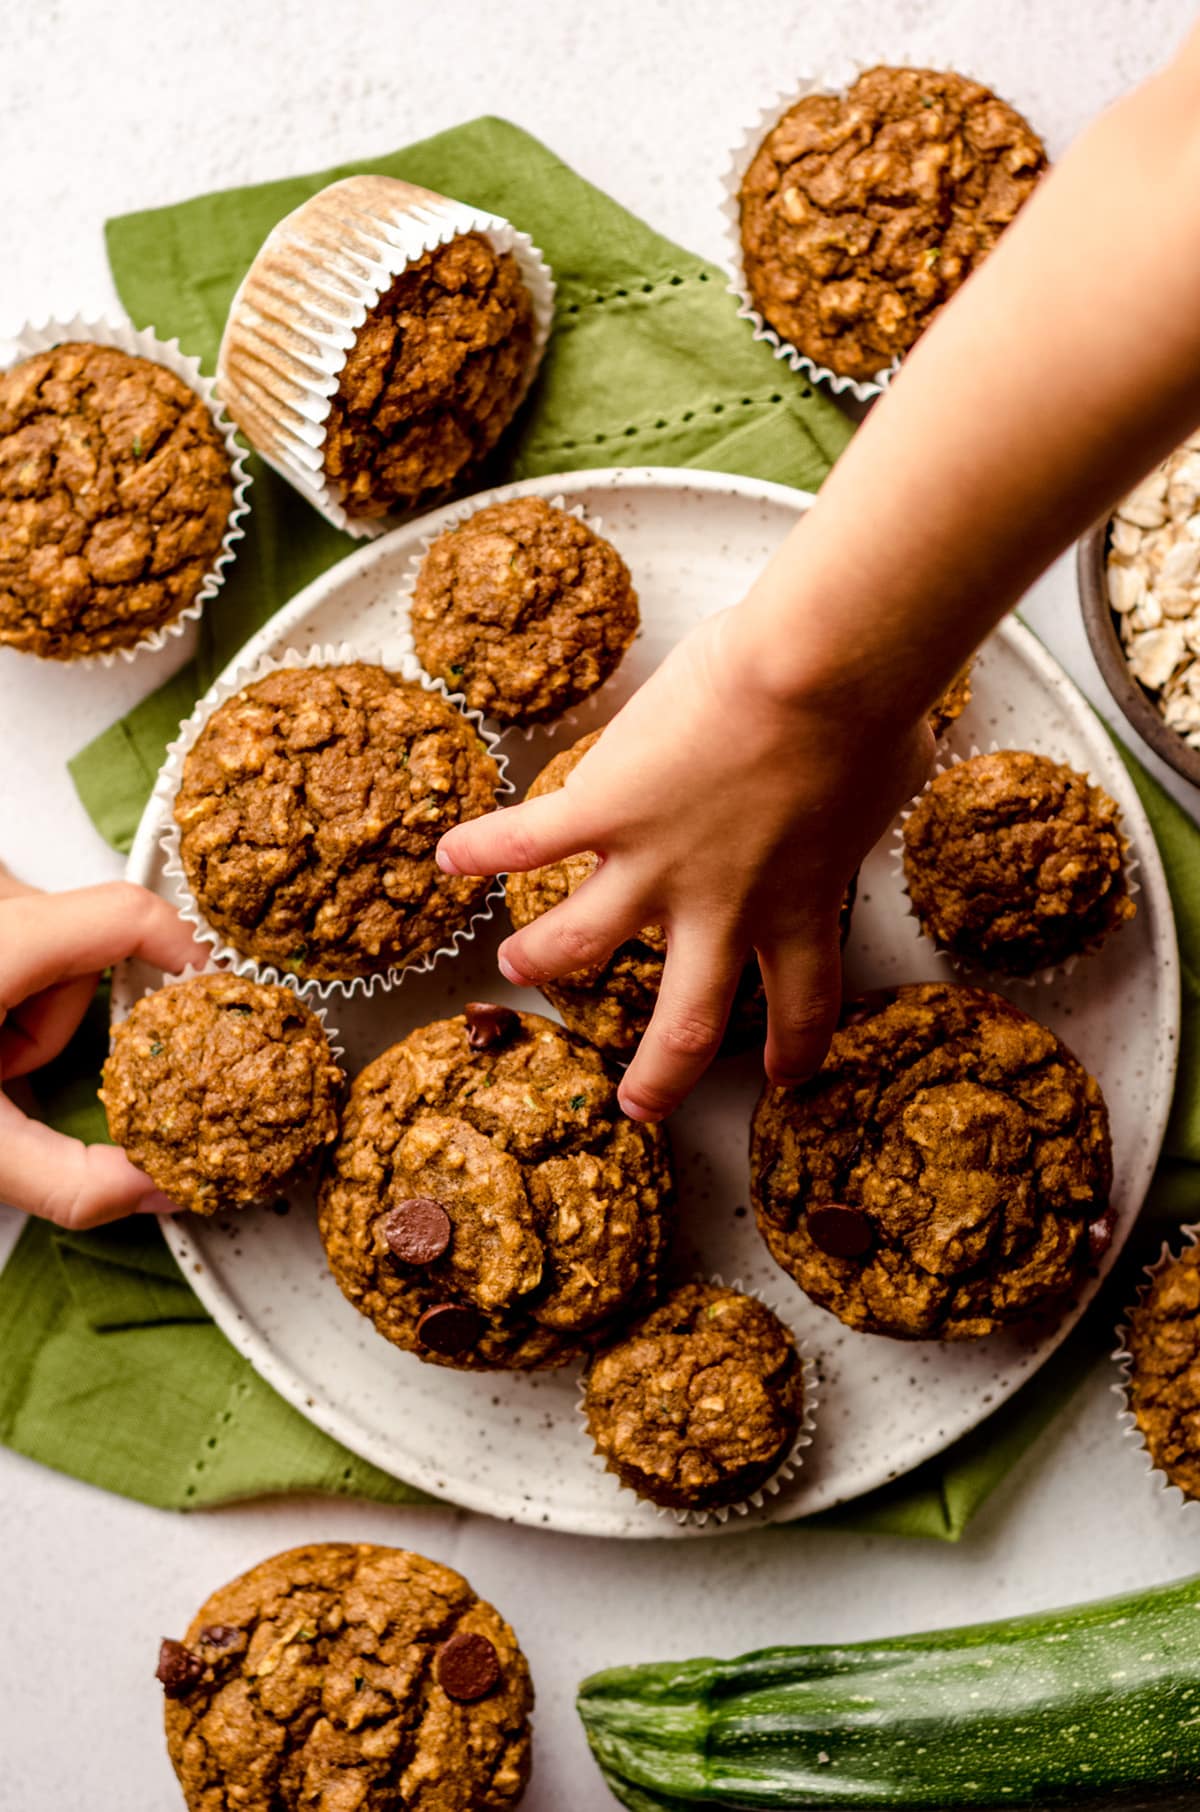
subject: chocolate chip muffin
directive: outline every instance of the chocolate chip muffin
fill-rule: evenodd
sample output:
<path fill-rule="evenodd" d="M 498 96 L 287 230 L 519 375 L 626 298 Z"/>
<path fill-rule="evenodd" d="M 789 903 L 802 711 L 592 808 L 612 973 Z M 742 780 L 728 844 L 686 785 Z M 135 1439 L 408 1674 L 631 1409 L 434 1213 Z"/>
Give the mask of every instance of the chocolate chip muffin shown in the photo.
<path fill-rule="evenodd" d="M 654 1297 L 669 1235 L 674 1193 L 667 1140 L 661 1129 L 625 1119 L 601 1057 L 587 1042 L 540 1016 L 477 1002 L 462 1015 L 420 1028 L 372 1062 L 354 1081 L 320 1194 L 319 1226 L 330 1268 L 346 1296 L 390 1341 L 431 1361 L 464 1369 L 527 1369 L 561 1365 L 583 1352 Z"/>
<path fill-rule="evenodd" d="M 617 1343 L 592 1361 L 585 1380 L 584 1412 L 596 1450 L 625 1485 L 656 1504 L 683 1509 L 709 1509 L 740 1503 L 776 1472 L 796 1442 L 804 1407 L 801 1362 L 793 1336 L 771 1309 L 740 1291 L 711 1283 L 691 1283 L 676 1290 Z"/>
<path fill-rule="evenodd" d="M 525 384 L 534 336 L 533 302 L 512 252 L 497 252 L 484 234 L 468 231 L 416 259 L 395 280 L 368 315 L 348 353 L 328 415 L 323 453 L 323 471 L 349 517 L 374 518 L 412 507 L 422 496 L 445 489 L 489 454 L 512 417 Z"/>
<path fill-rule="evenodd" d="M 141 999 L 113 1032 L 101 1090 L 111 1137 L 177 1206 L 210 1215 L 272 1199 L 338 1134 L 337 1102 L 343 1080 L 321 1022 L 292 989 L 255 983 L 228 973 L 208 973 L 163 988 Z"/>
<path fill-rule="evenodd" d="M 469 721 L 441 695 L 376 666 L 357 664 L 274 670 L 216 707 L 187 756 L 173 814 L 180 831 L 180 859 L 201 913 L 238 953 L 303 978 L 346 980 L 412 964 L 467 926 L 492 885 L 486 877 L 448 877 L 438 870 L 434 854 L 439 837 L 452 825 L 492 810 L 499 781 L 498 768 Z"/>
<path fill-rule="evenodd" d="M 63 661 L 134 646 L 192 605 L 220 552 L 235 497 L 229 452 L 206 404 L 179 376 L 153 361 L 99 344 L 70 342 L 31 356 L 0 374 L 0 643 Z"/>
<path fill-rule="evenodd" d="M 751 1144 L 752 1192 L 759 1228 L 773 1256 L 811 1298 L 852 1328 L 902 1338 L 950 1340 L 981 1337 L 1063 1299 L 1077 1289 L 1112 1236 L 1108 1197 L 1113 1177 L 1108 1118 L 1099 1086 L 1052 1032 L 1003 999 L 978 989 L 922 983 L 867 997 L 848 1010 L 819 1074 L 798 1088 L 766 1087 L 754 1113 Z"/>
<path fill-rule="evenodd" d="M 468 705 L 507 724 L 533 724 L 555 717 L 596 690 L 615 669 L 639 628 L 638 602 L 627 567 L 614 547 L 576 516 L 535 496 L 490 505 L 437 537 L 418 573 L 410 609 L 416 651 L 427 671 L 465 695 Z"/>
<path fill-rule="evenodd" d="M 1123 872 L 1126 846 L 1117 805 L 1084 775 L 1034 752 L 1009 750 L 973 757 L 936 776 L 903 826 L 904 870 L 910 900 L 924 932 L 953 955 L 997 972 L 1025 976 L 1095 948 L 1136 913 Z"/>
<path fill-rule="evenodd" d="M 651 924 L 618 946 L 606 960 L 539 985 L 539 990 L 573 1030 L 580 1033 L 611 1057 L 624 1060 L 632 1055 L 647 1027 L 656 1003 L 666 959 L 667 939 L 664 927 Z M 505 882 L 506 904 L 515 930 L 521 929 L 568 898 L 595 871 L 597 856 L 583 852 L 531 871 L 510 873 Z M 727 1054 L 762 1041 L 766 1031 L 766 1000 L 757 960 L 752 958 L 742 973 L 732 1007 L 721 1052 Z M 535 798 L 562 786 L 572 770 L 602 734 L 595 730 L 552 758 L 527 791 L 526 798 Z M 841 935 L 843 946 L 849 931 L 856 884 L 852 879 L 841 912 Z"/>
<path fill-rule="evenodd" d="M 756 309 L 784 340 L 833 372 L 859 380 L 872 379 L 910 348 L 929 322 L 985 257 L 1031 193 L 1047 164 L 1043 145 L 1024 119 L 981 84 L 959 74 L 881 66 L 865 72 L 843 95 L 809 94 L 792 106 L 766 135 L 739 187 L 740 227 L 746 284 Z"/>
<path fill-rule="evenodd" d="M 317 1812 L 400 1812 L 503 1812 L 519 1803 L 530 1774 L 530 1715 L 534 1697 L 527 1664 L 510 1626 L 455 1571 L 413 1553 L 370 1544 L 322 1543 L 297 1548 L 266 1560 L 212 1594 L 193 1619 L 182 1642 L 169 1638 L 161 1644 L 157 1676 L 164 1689 L 166 1745 L 190 1812 Z"/>
<path fill-rule="evenodd" d="M 1191 1246 L 1158 1268 L 1129 1319 L 1125 1343 L 1131 1359 L 1127 1399 L 1153 1464 L 1189 1498 L 1200 1498 L 1200 1247 Z"/>

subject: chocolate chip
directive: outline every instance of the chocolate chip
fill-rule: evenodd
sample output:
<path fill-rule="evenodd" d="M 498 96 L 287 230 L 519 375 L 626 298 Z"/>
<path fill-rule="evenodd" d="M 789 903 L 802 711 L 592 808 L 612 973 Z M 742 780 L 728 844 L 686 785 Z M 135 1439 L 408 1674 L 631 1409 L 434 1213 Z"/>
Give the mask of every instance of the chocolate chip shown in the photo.
<path fill-rule="evenodd" d="M 450 1357 L 457 1356 L 469 1350 L 478 1340 L 483 1330 L 483 1320 L 473 1308 L 453 1303 L 442 1303 L 429 1308 L 420 1318 L 417 1328 L 418 1340 L 429 1350 Z"/>
<path fill-rule="evenodd" d="M 440 1203 L 429 1197 L 413 1197 L 400 1201 L 387 1215 L 383 1224 L 384 1237 L 393 1258 L 405 1264 L 417 1266 L 428 1266 L 445 1253 L 450 1244 L 453 1230 L 449 1215 Z"/>
<path fill-rule="evenodd" d="M 182 1643 L 168 1638 L 161 1643 L 156 1671 L 156 1677 L 162 1685 L 166 1696 L 173 1699 L 184 1697 L 200 1683 L 204 1672 L 203 1662 Z"/>
<path fill-rule="evenodd" d="M 472 1702 L 483 1697 L 493 1689 L 501 1676 L 499 1658 L 491 1641 L 481 1634 L 459 1631 L 454 1634 L 438 1649 L 435 1660 L 435 1671 L 437 1682 L 451 1699 Z"/>
<path fill-rule="evenodd" d="M 1116 1212 L 1109 1207 L 1105 1213 L 1090 1224 L 1088 1229 L 1089 1251 L 1092 1262 L 1099 1262 L 1111 1245 L 1116 1225 Z"/>
<path fill-rule="evenodd" d="M 513 1009 L 494 1003 L 473 1002 L 466 1005 L 465 1012 L 469 1048 L 476 1051 L 490 1049 L 510 1039 L 520 1028 L 520 1016 Z"/>
<path fill-rule="evenodd" d="M 873 1230 L 869 1218 L 857 1209 L 838 1204 L 822 1203 L 810 1208 L 805 1218 L 807 1231 L 814 1244 L 822 1251 L 832 1257 L 851 1259 L 863 1256 L 873 1244 Z"/>
<path fill-rule="evenodd" d="M 197 1640 L 200 1646 L 216 1650 L 223 1653 L 244 1649 L 248 1646 L 247 1632 L 237 1626 L 215 1624 L 201 1628 Z"/>

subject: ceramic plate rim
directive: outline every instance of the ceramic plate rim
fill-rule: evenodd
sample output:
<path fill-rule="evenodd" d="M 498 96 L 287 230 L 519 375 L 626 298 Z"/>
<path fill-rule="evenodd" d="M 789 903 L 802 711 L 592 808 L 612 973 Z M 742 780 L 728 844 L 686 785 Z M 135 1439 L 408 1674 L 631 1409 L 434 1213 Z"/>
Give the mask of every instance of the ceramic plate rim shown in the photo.
<path fill-rule="evenodd" d="M 750 1522 L 707 1523 L 703 1528 L 682 1528 L 665 1519 L 614 1528 L 612 1509 L 600 1500 L 594 1512 L 582 1514 L 522 1500 L 519 1491 L 504 1495 L 460 1477 L 450 1487 L 435 1465 L 416 1457 L 397 1474 L 394 1454 L 335 1403 L 315 1400 L 307 1383 L 277 1356 L 268 1339 L 244 1319 L 191 1239 L 186 1220 L 167 1217 L 161 1223 L 170 1250 L 214 1322 L 265 1382 L 323 1432 L 390 1476 L 430 1493 L 449 1505 L 557 1532 L 632 1539 L 725 1534 L 748 1528 L 800 1520 L 819 1511 L 790 1505 L 786 1497 L 770 1501 Z M 1140 878 L 1147 899 L 1153 901 L 1159 946 L 1155 951 L 1169 1060 L 1160 1099 L 1156 1099 L 1145 1176 L 1136 1180 L 1141 1200 L 1149 1184 L 1169 1115 L 1178 1056 L 1180 977 L 1174 917 L 1157 842 L 1133 783 L 1113 749 L 1115 767 L 1104 783 L 1116 791 L 1141 863 Z M 516 495 L 567 495 L 596 490 L 708 490 L 778 504 L 798 518 L 813 504 L 813 494 L 770 481 L 690 468 L 608 467 L 555 474 L 488 489 L 473 499 L 480 506 Z M 462 499 L 405 523 L 346 556 L 290 599 L 239 649 L 221 676 L 268 653 L 311 613 L 406 541 L 416 545 L 462 506 Z M 934 1458 L 988 1418 L 1048 1360 L 1071 1331 L 1128 1237 L 1136 1215 L 1120 1233 L 1093 1283 L 1081 1293 L 1076 1306 L 1040 1344 L 1037 1364 L 976 1415 L 969 1409 L 947 1438 L 902 1455 L 883 1477 L 868 1480 L 821 1505 L 820 1510 L 848 1502 Z M 1033 669 L 1081 727 L 1092 709 L 1076 684 L 1032 632 L 1011 615 L 995 631 Z M 127 878 L 146 884 L 153 874 L 161 822 L 161 803 L 152 797 L 143 812 L 126 865 Z"/>

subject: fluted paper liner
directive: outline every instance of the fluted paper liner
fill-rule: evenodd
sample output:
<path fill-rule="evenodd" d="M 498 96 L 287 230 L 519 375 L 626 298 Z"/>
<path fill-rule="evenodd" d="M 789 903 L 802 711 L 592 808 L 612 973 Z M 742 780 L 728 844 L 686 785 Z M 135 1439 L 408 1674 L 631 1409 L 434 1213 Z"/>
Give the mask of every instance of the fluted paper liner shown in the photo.
<path fill-rule="evenodd" d="M 1144 1301 L 1152 1283 L 1165 1267 L 1189 1247 L 1195 1246 L 1200 1238 L 1200 1224 L 1182 1225 L 1183 1246 L 1177 1252 L 1165 1239 L 1157 1259 L 1143 1267 L 1143 1281 L 1116 1334 L 1117 1344 L 1111 1356 L 1119 1371 L 1121 1378 L 1110 1387 L 1123 1404 L 1117 1416 L 1123 1437 L 1137 1443 L 1146 1458 L 1146 1475 L 1158 1477 L 1163 1495 L 1177 1498 L 1182 1509 L 1194 1508 L 1198 1501 L 1173 1482 L 1152 1455 L 1132 1407 L 1131 1392 L 1133 1358 L 1128 1343 L 1132 1318 Z"/>
<path fill-rule="evenodd" d="M 605 1466 L 606 1474 L 620 1490 L 649 1505 L 660 1518 L 669 1518 L 681 1527 L 703 1528 L 711 1521 L 723 1526 L 732 1518 L 745 1518 L 754 1510 L 762 1510 L 767 1499 L 776 1496 L 803 1465 L 804 1450 L 813 1443 L 818 1401 L 818 1369 L 807 1341 L 796 1334 L 781 1311 L 761 1290 L 747 1288 L 738 1278 L 728 1285 L 718 1273 L 692 1280 L 732 1290 L 755 1299 L 773 1312 L 792 1336 L 801 1362 L 802 1409 L 799 1427 L 790 1448 L 771 1475 L 743 1499 L 727 1505 L 696 1509 L 657 1505 Z M 592 1443 L 586 1408 L 587 1366 L 577 1380 L 576 1414 L 582 1419 L 582 1430 L 595 1452 L 603 1459 Z M 618 1333 L 608 1345 L 615 1346 L 628 1337 L 628 1329 Z M 643 1313 L 651 1314 L 657 1303 Z"/>
<path fill-rule="evenodd" d="M 416 649 L 412 625 L 411 606 L 419 573 L 432 546 L 444 534 L 454 530 L 496 501 L 488 492 L 465 500 L 446 516 L 440 528 L 422 536 L 418 550 L 410 556 L 399 599 L 398 639 L 403 656 L 411 659 L 432 682 L 438 679 L 425 670 Z M 594 714 L 597 700 L 613 687 L 628 652 L 628 648 L 610 674 L 589 694 L 564 709 L 559 716 L 529 724 L 505 723 L 484 714 L 486 722 L 493 725 L 499 738 L 514 737 L 528 742 L 536 735 L 553 738 L 564 728 L 578 727 L 583 722 L 582 713 Z M 567 504 L 562 493 L 547 500 L 550 506 L 573 516 L 599 536 L 603 534 L 603 519 L 587 511 L 582 503 Z M 507 498 L 503 501 L 519 501 L 519 498 Z"/>
<path fill-rule="evenodd" d="M 483 234 L 497 252 L 512 252 L 533 302 L 534 329 L 526 371 L 513 401 L 513 414 L 525 396 L 546 348 L 553 312 L 554 284 L 547 264 L 531 239 L 499 216 L 393 178 L 359 174 L 331 184 L 280 221 L 265 240 L 233 300 L 218 358 L 218 383 L 221 399 L 258 454 L 338 528 L 361 538 L 380 535 L 397 520 L 350 518 L 323 469 L 326 422 L 347 356 L 367 318 L 400 273 L 418 258 L 468 231 Z"/>
<path fill-rule="evenodd" d="M 441 681 L 428 678 L 411 657 L 397 661 L 384 660 L 377 649 L 344 644 L 315 646 L 304 653 L 290 648 L 280 657 L 267 657 L 237 668 L 229 677 L 216 682 L 185 721 L 176 740 L 170 744 L 153 793 L 163 807 L 166 824 L 159 841 L 164 854 L 163 874 L 176 885 L 178 913 L 191 925 L 199 941 L 212 945 L 214 962 L 252 979 L 290 986 L 306 997 L 327 1000 L 333 995 L 370 997 L 397 987 L 409 974 L 427 974 L 441 959 L 454 956 L 494 914 L 496 903 L 503 898 L 503 886 L 496 882 L 465 922 L 437 949 L 388 970 L 351 977 L 327 979 L 299 976 L 236 951 L 206 920 L 182 864 L 180 829 L 174 818 L 174 802 L 182 781 L 185 762 L 213 711 L 224 702 L 273 671 L 364 663 L 381 667 L 444 698 L 471 723 L 498 767 L 497 804 L 514 791 L 497 736 L 458 694 L 451 694 Z"/>
<path fill-rule="evenodd" d="M 163 340 L 151 329 L 137 330 L 126 320 L 85 317 L 80 315 L 66 321 L 52 318 L 39 324 L 26 323 L 11 337 L 18 356 L 14 363 L 67 342 L 81 342 L 110 347 L 163 366 L 177 376 L 203 401 L 223 441 L 230 461 L 233 499 L 221 547 L 192 600 L 169 621 L 155 627 L 134 644 L 80 656 L 65 665 L 112 667 L 118 660 L 129 662 L 143 652 L 157 651 L 200 617 L 206 604 L 217 594 L 236 555 L 236 544 L 244 535 L 243 523 L 250 510 L 248 495 L 251 481 L 235 429 L 218 401 L 214 381 L 203 374 L 199 359 L 183 353 L 177 338 Z"/>
<path fill-rule="evenodd" d="M 924 938 L 965 980 L 976 985 L 993 985 L 998 982 L 1010 983 L 1036 990 L 1073 974 L 1081 956 L 1095 955 L 1113 932 L 1058 963 L 1025 975 L 986 966 L 949 949 L 925 926 L 912 904 L 904 866 L 905 826 L 935 779 L 953 767 L 986 753 L 1025 752 L 1039 754 L 1077 773 L 1083 772 L 1070 757 L 1048 750 L 1011 751 L 1003 749 L 993 740 L 985 752 L 974 744 L 966 757 L 948 750 L 942 755 L 922 789 L 900 813 L 893 828 L 890 852 L 891 862 L 907 906 L 907 915 L 914 920 Z M 1123 869 L 1127 894 L 1132 900 L 1142 891 L 1136 874 L 1141 864 L 1131 852 L 1130 841 L 1122 829 Z M 1098 785 L 1088 776 L 1089 784 Z"/>

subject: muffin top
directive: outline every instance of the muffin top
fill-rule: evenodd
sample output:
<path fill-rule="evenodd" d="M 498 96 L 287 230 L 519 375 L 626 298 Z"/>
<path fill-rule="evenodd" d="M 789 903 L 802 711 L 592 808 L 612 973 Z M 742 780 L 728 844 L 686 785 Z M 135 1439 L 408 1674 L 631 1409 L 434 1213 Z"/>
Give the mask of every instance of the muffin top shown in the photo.
<path fill-rule="evenodd" d="M 982 260 L 1032 191 L 1046 163 L 1043 145 L 1024 119 L 981 84 L 958 74 L 878 66 L 861 75 L 844 95 L 809 94 L 789 109 L 765 137 L 742 180 L 739 201 L 746 283 L 756 308 L 782 337 L 835 373 L 870 380 L 911 346 L 937 311 Z"/>
<path fill-rule="evenodd" d="M 751 1147 L 752 1191 L 760 1230 L 776 1260 L 815 1301 L 855 1329 L 910 1338 L 976 1338 L 1021 1318 L 1079 1285 L 1111 1237 L 1108 1203 L 1112 1166 L 1107 1113 L 1099 1087 L 1054 1034 L 1005 1000 L 979 989 L 922 983 L 869 996 L 849 1007 L 818 1075 L 797 1089 L 766 1087 L 754 1114 Z"/>
<path fill-rule="evenodd" d="M 371 518 L 410 508 L 423 495 L 444 489 L 490 452 L 514 413 L 526 378 L 534 337 L 534 306 L 513 253 L 496 251 L 483 233 L 467 232 L 416 259 L 395 280 L 367 317 L 347 356 L 327 418 L 322 468 L 349 517 Z"/>
<path fill-rule="evenodd" d="M 204 401 L 173 372 L 150 360 L 107 346 L 70 342 L 31 356 L 0 374 L 0 643 L 63 661 L 135 645 L 192 604 L 220 552 L 233 502 L 233 481 L 227 448 Z"/>
<path fill-rule="evenodd" d="M 667 941 L 665 928 L 652 924 L 618 946 L 607 959 L 558 978 L 538 983 L 539 989 L 570 1026 L 613 1057 L 630 1057 L 648 1026 L 656 1003 L 666 959 Z M 519 930 L 568 898 L 596 870 L 597 856 L 585 851 L 530 871 L 509 873 L 505 883 L 506 904 L 514 927 Z M 757 959 L 751 959 L 742 973 L 721 1049 L 726 1054 L 761 1040 L 766 1026 L 766 1001 Z M 562 786 L 572 770 L 603 733 L 597 729 L 553 757 L 527 790 L 526 798 L 535 798 Z M 842 905 L 841 932 L 843 945 L 848 934 L 855 891 L 853 880 Z"/>
<path fill-rule="evenodd" d="M 534 496 L 489 505 L 435 539 L 419 571 L 410 608 L 416 650 L 427 671 L 465 695 L 468 705 L 507 723 L 531 724 L 553 717 L 596 690 L 615 668 L 638 630 L 638 602 L 627 567 L 614 547 L 575 516 Z"/>
<path fill-rule="evenodd" d="M 486 877 L 448 877 L 439 872 L 433 855 L 439 838 L 450 826 L 492 810 L 500 775 L 472 724 L 443 696 L 374 665 L 352 665 L 274 670 L 214 709 L 188 755 L 174 808 L 184 869 L 203 917 L 240 953 L 303 977 L 347 979 L 405 965 L 430 952 L 467 924 L 492 885 Z"/>
<path fill-rule="evenodd" d="M 300 1547 L 266 1560 L 212 1594 L 189 1625 L 184 1641 L 164 1640 L 159 1657 L 168 1750 L 190 1812 L 237 1806 L 239 1812 L 301 1812 L 301 1808 L 428 1808 L 428 1812 L 500 1812 L 517 1804 L 529 1774 L 532 1688 L 525 1659 L 509 1626 L 455 1571 L 413 1553 L 369 1544 L 327 1543 Z"/>
<path fill-rule="evenodd" d="M 622 1482 L 657 1504 L 682 1508 L 718 1507 L 740 1501 L 775 1471 L 795 1441 L 803 1409 L 802 1368 L 793 1335 L 770 1308 L 736 1290 L 709 1283 L 691 1283 L 676 1290 L 615 1345 L 593 1360 L 586 1378 L 584 1409 L 597 1451 Z"/>
<path fill-rule="evenodd" d="M 1094 947 L 1135 913 L 1124 876 L 1124 841 L 1117 805 L 1086 776 L 1036 753 L 1010 750 L 972 757 L 936 776 L 904 825 L 904 869 L 910 900 L 924 930 L 951 953 L 1002 973 L 1027 975 Z"/>
<path fill-rule="evenodd" d="M 1200 1398 L 1200 1247 L 1190 1246 L 1157 1270 L 1137 1307 L 1131 1313 L 1125 1341 L 1131 1357 L 1129 1401 L 1153 1464 L 1189 1497 L 1200 1498 L 1200 1432 L 1195 1411 Z"/>
<path fill-rule="evenodd" d="M 255 983 L 223 971 L 171 984 L 141 999 L 113 1032 L 101 1092 L 113 1141 L 179 1206 L 206 1215 L 259 1202 L 274 1195 L 338 1133 L 337 1101 L 343 1078 L 333 1058 L 323 1024 L 290 988 Z"/>
<path fill-rule="evenodd" d="M 524 1369 L 564 1363 L 595 1342 L 600 1333 L 653 1298 L 669 1234 L 673 1195 L 668 1143 L 662 1129 L 625 1119 L 599 1053 L 562 1027 L 539 1016 L 478 1002 L 463 1015 L 422 1027 L 374 1060 L 354 1081 L 321 1189 L 319 1223 L 329 1265 L 345 1294 L 386 1338 L 435 1362 L 467 1369 Z"/>

